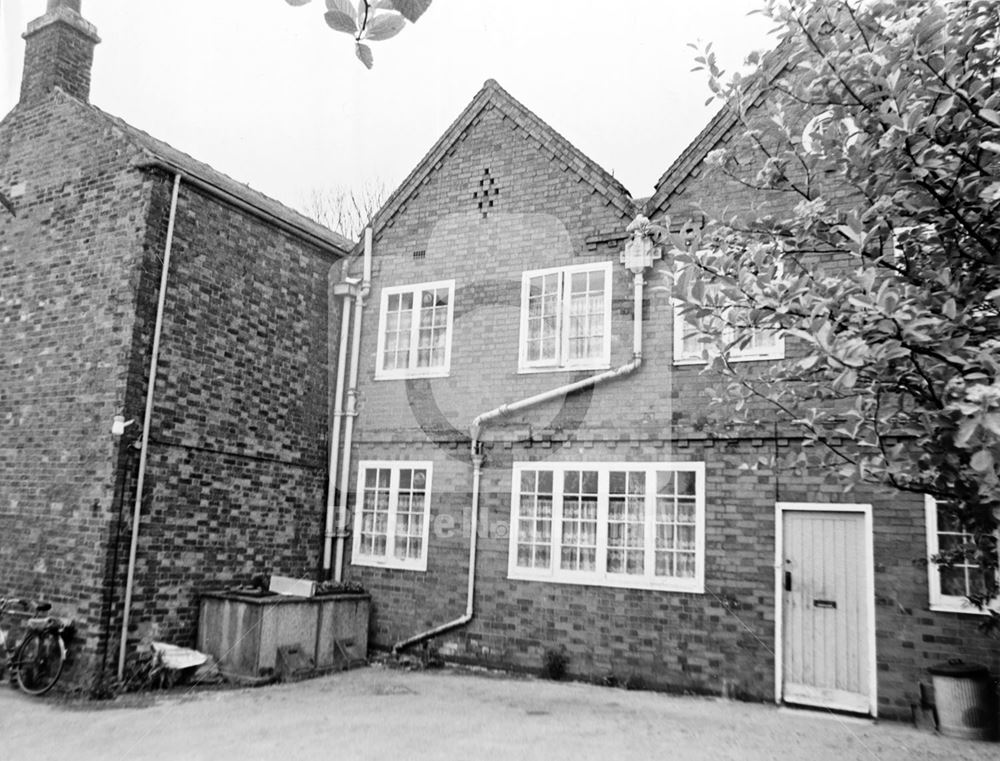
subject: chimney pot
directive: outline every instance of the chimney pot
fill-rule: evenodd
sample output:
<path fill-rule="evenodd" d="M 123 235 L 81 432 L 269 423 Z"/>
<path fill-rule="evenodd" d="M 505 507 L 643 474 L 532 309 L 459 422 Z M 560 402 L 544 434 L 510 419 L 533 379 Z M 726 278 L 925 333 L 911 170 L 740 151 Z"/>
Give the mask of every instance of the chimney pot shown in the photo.
<path fill-rule="evenodd" d="M 47 8 L 46 12 L 48 13 L 59 7 L 64 7 L 77 13 L 81 13 L 81 0 L 47 0 Z"/>

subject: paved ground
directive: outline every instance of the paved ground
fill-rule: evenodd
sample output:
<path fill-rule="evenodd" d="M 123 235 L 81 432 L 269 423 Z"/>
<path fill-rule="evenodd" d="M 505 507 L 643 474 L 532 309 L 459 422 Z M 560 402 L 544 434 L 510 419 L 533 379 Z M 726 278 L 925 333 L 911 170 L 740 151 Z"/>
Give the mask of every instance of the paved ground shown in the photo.
<path fill-rule="evenodd" d="M 415 673 L 374 667 L 293 684 L 251 689 L 169 694 L 107 703 L 71 702 L 32 698 L 0 686 L 0 760 L 5 761 L 140 761 L 162 759 L 189 761 L 351 759 L 487 759 L 491 761 L 545 759 L 713 759 L 789 759 L 813 761 L 961 759 L 997 761 L 999 745 L 950 740 L 898 724 L 869 722 L 759 705 L 607 688 L 448 671 Z"/>

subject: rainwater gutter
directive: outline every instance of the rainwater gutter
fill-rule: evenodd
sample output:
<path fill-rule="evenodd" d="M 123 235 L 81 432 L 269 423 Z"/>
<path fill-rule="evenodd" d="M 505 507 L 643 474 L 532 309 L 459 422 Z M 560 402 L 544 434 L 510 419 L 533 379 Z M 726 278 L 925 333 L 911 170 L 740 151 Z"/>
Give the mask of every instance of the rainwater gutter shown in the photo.
<path fill-rule="evenodd" d="M 349 489 L 351 456 L 354 422 L 357 415 L 357 391 L 359 376 L 361 332 L 364 301 L 370 293 L 372 261 L 372 227 L 365 229 L 363 272 L 360 288 L 354 302 L 354 313 L 349 382 L 347 392 L 347 408 L 342 414 L 346 419 L 344 424 L 343 455 L 341 462 L 341 475 L 337 515 L 335 559 L 334 564 L 334 581 L 339 582 L 343 580 L 344 542 L 347 532 L 348 493 Z"/>
<path fill-rule="evenodd" d="M 127 646 L 127 639 L 133 591 L 145 474 L 148 456 L 148 447 L 158 367 L 159 348 L 162 331 L 166 296 L 179 193 L 182 174 L 175 171 L 162 266 L 147 388 L 138 473 L 132 522 L 132 530 L 125 592 L 117 674 L 119 681 L 123 680 Z"/>
<path fill-rule="evenodd" d="M 160 158 L 156 158 L 136 165 L 141 169 L 157 168 L 175 174 L 183 174 L 185 183 L 227 203 L 290 234 L 308 244 L 312 245 L 337 258 L 343 258 L 346 254 L 346 250 L 303 226 L 287 220 L 261 207 L 245 201 L 219 185 L 196 176 L 172 162 Z"/>
<path fill-rule="evenodd" d="M 633 358 L 623 365 L 565 385 L 492 409 L 477 416 L 470 426 L 471 443 L 470 448 L 473 469 L 471 529 L 466 612 L 459 618 L 394 644 L 392 648 L 393 655 L 406 648 L 465 625 L 473 619 L 480 485 L 482 464 L 484 459 L 481 437 L 485 426 L 491 421 L 585 388 L 592 388 L 611 380 L 628 376 L 640 368 L 642 361 L 642 332 L 644 271 L 652 265 L 653 260 L 660 258 L 660 251 L 653 246 L 649 231 L 649 220 L 640 215 L 626 229 L 632 235 L 619 259 L 633 274 Z"/>

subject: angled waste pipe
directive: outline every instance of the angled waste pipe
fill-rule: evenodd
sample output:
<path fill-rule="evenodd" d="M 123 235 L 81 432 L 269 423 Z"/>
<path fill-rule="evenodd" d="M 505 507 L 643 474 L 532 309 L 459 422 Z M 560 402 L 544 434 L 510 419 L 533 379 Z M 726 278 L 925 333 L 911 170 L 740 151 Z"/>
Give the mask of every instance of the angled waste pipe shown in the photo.
<path fill-rule="evenodd" d="M 636 371 L 642 365 L 642 301 L 645 272 L 661 254 L 652 241 L 649 220 L 640 214 L 626 229 L 632 235 L 619 259 L 633 275 L 634 320 L 633 325 L 633 359 L 620 366 L 493 409 L 476 416 L 470 427 L 471 442 L 470 451 L 473 468 L 471 529 L 466 612 L 458 618 L 394 644 L 392 648 L 393 653 L 465 625 L 473 619 L 480 483 L 483 459 L 481 436 L 484 428 L 490 421 L 585 388 L 591 388 L 617 378 L 625 377 Z"/>
<path fill-rule="evenodd" d="M 140 454 L 132 523 L 132 527 L 119 652 L 117 675 L 119 680 L 123 679 L 127 647 L 127 638 L 133 592 L 144 483 L 148 453 L 148 446 L 158 367 L 159 351 L 169 273 L 169 267 L 173 241 L 179 192 L 182 175 L 176 171 L 174 178 L 160 281 L 146 398 Z"/>

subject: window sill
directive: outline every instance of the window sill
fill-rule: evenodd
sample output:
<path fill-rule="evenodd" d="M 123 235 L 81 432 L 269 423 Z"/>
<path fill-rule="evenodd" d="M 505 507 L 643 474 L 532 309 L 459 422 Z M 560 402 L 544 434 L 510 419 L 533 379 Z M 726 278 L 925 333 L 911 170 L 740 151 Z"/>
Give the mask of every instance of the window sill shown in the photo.
<path fill-rule="evenodd" d="M 356 558 L 352 558 L 351 565 L 387 569 L 426 572 L 426 558 L 418 562 L 404 562 L 396 560 L 368 557 L 363 556 Z"/>
<path fill-rule="evenodd" d="M 770 361 L 777 361 L 786 359 L 783 353 L 779 355 L 751 355 L 731 356 L 728 358 L 730 362 L 735 363 Z M 696 359 L 676 359 L 671 363 L 675 366 L 703 366 L 708 364 L 707 360 L 698 358 Z"/>
<path fill-rule="evenodd" d="M 936 612 L 953 613 L 977 616 L 986 616 L 990 615 L 990 610 L 1000 613 L 1000 603 L 995 603 L 990 609 L 982 609 L 978 608 L 963 598 L 959 601 L 943 601 L 930 604 L 929 610 Z"/>
<path fill-rule="evenodd" d="M 517 371 L 517 375 L 526 375 L 579 372 L 584 371 L 599 371 L 611 369 L 610 363 L 603 362 L 596 364 L 577 365 L 567 366 L 535 367 L 519 367 Z"/>
<path fill-rule="evenodd" d="M 376 371 L 374 378 L 375 381 L 385 381 L 448 377 L 450 374 L 450 367 L 443 369 L 435 369 L 424 371 L 412 371 L 387 373 Z"/>
<path fill-rule="evenodd" d="M 742 362 L 765 361 L 777 361 L 782 360 L 785 358 L 783 353 L 779 354 L 765 355 L 745 355 L 729 356 L 729 362 Z"/>
<path fill-rule="evenodd" d="M 674 579 L 652 580 L 646 577 L 638 578 L 626 578 L 614 576 L 599 577 L 582 575 L 575 577 L 570 577 L 566 575 L 555 576 L 551 575 L 526 573 L 522 571 L 508 571 L 507 579 L 518 581 L 538 582 L 582 586 L 589 586 L 700 594 L 704 594 L 704 583 L 693 579 L 684 581 Z"/>

